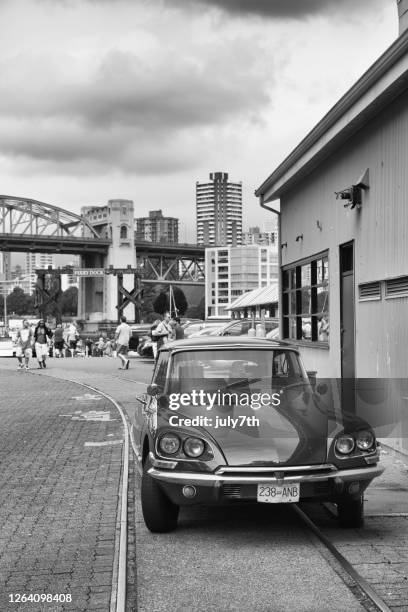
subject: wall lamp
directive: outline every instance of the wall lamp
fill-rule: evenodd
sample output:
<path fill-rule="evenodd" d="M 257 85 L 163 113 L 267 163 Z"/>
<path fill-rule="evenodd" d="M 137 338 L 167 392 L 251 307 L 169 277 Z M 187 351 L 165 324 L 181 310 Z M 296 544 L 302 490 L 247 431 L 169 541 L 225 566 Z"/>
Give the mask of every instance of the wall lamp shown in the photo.
<path fill-rule="evenodd" d="M 340 199 L 345 201 L 344 206 L 345 208 L 350 207 L 350 209 L 354 209 L 356 207 L 360 210 L 362 203 L 362 191 L 369 189 L 369 169 L 366 170 L 357 182 L 349 187 L 340 191 L 336 192 L 335 191 L 336 199 Z"/>
<path fill-rule="evenodd" d="M 281 244 L 281 249 L 285 248 L 283 247 L 287 248 L 287 242 Z"/>
<path fill-rule="evenodd" d="M 300 242 L 298 241 L 303 240 L 303 234 L 298 235 L 295 239 L 297 243 L 298 242 Z"/>

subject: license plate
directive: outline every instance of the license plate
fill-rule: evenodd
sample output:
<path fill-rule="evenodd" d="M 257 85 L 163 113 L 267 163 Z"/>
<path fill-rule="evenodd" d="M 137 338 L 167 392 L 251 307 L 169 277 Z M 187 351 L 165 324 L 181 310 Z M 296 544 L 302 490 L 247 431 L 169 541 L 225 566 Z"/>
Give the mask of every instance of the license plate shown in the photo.
<path fill-rule="evenodd" d="M 268 484 L 258 484 L 257 489 L 257 501 L 264 503 L 294 503 L 299 501 L 300 489 L 300 483 L 292 483 L 284 485 Z"/>

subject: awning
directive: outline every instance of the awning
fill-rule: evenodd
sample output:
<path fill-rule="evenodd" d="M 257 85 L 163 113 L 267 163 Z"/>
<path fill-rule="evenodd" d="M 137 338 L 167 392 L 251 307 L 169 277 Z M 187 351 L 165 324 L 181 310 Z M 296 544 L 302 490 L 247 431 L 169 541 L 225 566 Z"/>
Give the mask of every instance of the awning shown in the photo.
<path fill-rule="evenodd" d="M 267 306 L 278 303 L 278 286 L 276 283 L 266 287 L 258 288 L 244 294 L 240 296 L 234 301 L 226 307 L 226 310 L 234 311 L 241 310 L 246 308 Z"/>

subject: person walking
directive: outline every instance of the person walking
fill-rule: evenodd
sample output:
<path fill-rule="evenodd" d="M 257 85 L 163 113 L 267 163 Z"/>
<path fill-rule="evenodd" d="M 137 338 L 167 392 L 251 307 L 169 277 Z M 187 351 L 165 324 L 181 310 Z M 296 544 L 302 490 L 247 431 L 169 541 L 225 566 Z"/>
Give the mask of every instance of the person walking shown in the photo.
<path fill-rule="evenodd" d="M 160 347 L 168 341 L 169 335 L 171 338 L 173 331 L 170 322 L 171 317 L 170 312 L 166 312 L 163 319 L 156 328 L 157 329 L 152 330 L 152 336 L 156 341 L 157 350 L 156 353 L 156 358 L 157 358 Z"/>
<path fill-rule="evenodd" d="M 73 358 L 75 354 L 76 347 L 79 336 L 79 334 L 75 322 L 71 322 L 68 329 L 67 343 L 70 351 L 71 351 L 71 357 Z"/>
<path fill-rule="evenodd" d="M 63 357 L 64 340 L 63 335 L 63 331 L 62 324 L 58 322 L 56 329 L 54 330 L 53 337 L 54 354 L 56 358 L 60 358 Z"/>
<path fill-rule="evenodd" d="M 129 365 L 130 361 L 128 357 L 129 345 L 130 339 L 132 336 L 132 331 L 130 327 L 126 321 L 126 317 L 122 315 L 120 318 L 121 323 L 118 326 L 115 333 L 116 349 L 117 355 L 120 359 L 123 365 L 119 369 L 123 370 L 125 369 L 129 369 Z"/>
<path fill-rule="evenodd" d="M 16 351 L 16 355 L 18 360 L 18 369 L 22 370 L 24 367 L 27 371 L 29 368 L 29 361 L 32 354 L 32 348 L 34 341 L 33 331 L 27 319 L 23 320 L 23 327 L 19 329 L 17 334 L 16 341 L 17 347 Z M 23 366 L 23 357 L 26 363 Z"/>
<path fill-rule="evenodd" d="M 40 319 L 37 325 L 34 330 L 34 337 L 36 357 L 39 364 L 39 369 L 46 368 L 46 358 L 48 355 L 48 339 L 52 338 L 52 333 L 49 327 L 45 323 L 43 319 Z"/>
<path fill-rule="evenodd" d="M 160 325 L 161 321 L 160 319 L 156 319 L 153 323 L 153 325 L 151 326 L 149 335 L 151 339 L 152 343 L 152 346 L 153 356 L 156 361 L 157 355 L 157 339 L 153 332 L 157 329 L 158 325 Z"/>

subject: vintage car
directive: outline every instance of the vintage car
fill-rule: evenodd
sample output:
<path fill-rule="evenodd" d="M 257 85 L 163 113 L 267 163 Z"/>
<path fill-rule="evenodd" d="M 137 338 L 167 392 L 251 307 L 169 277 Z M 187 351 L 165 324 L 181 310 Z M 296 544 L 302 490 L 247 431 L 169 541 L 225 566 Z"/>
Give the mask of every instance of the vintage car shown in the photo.
<path fill-rule="evenodd" d="M 165 532 L 176 528 L 180 506 L 196 504 L 208 505 L 249 502 L 260 503 L 296 503 L 300 501 L 330 501 L 336 503 L 340 524 L 344 526 L 359 526 L 363 519 L 363 492 L 372 480 L 384 471 L 379 465 L 379 451 L 374 433 L 368 423 L 334 405 L 336 394 L 331 392 L 330 381 L 318 383 L 306 373 L 297 349 L 287 343 L 260 338 L 207 336 L 168 343 L 161 348 L 147 393 L 139 396 L 132 423 L 132 433 L 139 471 L 142 477 L 141 496 L 143 514 L 146 525 L 152 532 Z"/>

